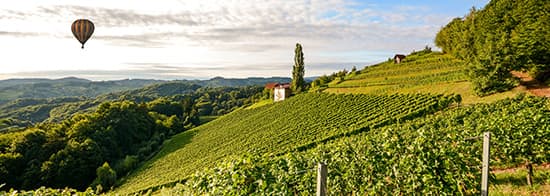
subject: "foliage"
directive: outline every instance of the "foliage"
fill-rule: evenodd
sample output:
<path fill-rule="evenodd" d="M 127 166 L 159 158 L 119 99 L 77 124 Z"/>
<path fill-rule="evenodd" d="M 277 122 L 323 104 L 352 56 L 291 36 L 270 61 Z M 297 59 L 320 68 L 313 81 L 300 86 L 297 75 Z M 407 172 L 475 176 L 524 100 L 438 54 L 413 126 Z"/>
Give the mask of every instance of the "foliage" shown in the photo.
<path fill-rule="evenodd" d="M 311 86 L 310 91 L 315 92 L 319 92 L 325 89 L 331 84 L 338 84 L 343 81 L 347 78 L 352 78 L 361 73 L 360 71 L 357 71 L 355 65 L 352 70 L 352 71 L 348 72 L 346 69 L 336 72 L 331 73 L 333 74 L 328 75 L 324 75 L 317 78 L 313 81 L 311 82 Z"/>
<path fill-rule="evenodd" d="M 129 155 L 137 155 L 142 160 L 158 147 L 158 143 L 169 133 L 177 133 L 184 130 L 170 130 L 174 127 L 165 127 L 163 121 L 150 113 L 145 106 L 126 101 L 124 102 L 105 103 L 99 106 L 96 112 L 84 115 L 77 115 L 58 124 L 44 124 L 34 128 L 30 128 L 24 132 L 0 135 L 1 140 L 5 145 L 0 146 L 1 157 L 5 157 L 0 164 L 7 170 L 2 170 L 9 178 L 0 180 L 9 188 L 36 188 L 40 186 L 45 186 L 59 188 L 68 186 L 82 190 L 86 188 L 96 176 L 96 168 L 105 162 L 113 162 Z M 104 178 L 99 178 L 101 184 L 107 184 Z"/>
<path fill-rule="evenodd" d="M 212 166 L 223 158 L 234 155 L 241 155 L 248 152 L 264 154 L 283 154 L 290 151 L 305 150 L 334 139 L 367 131 L 373 128 L 404 121 L 435 112 L 448 106 L 451 102 L 456 101 L 456 97 L 429 95 L 385 95 L 381 96 L 367 95 L 339 95 L 320 93 L 310 93 L 298 95 L 287 100 L 255 108 L 238 110 L 228 115 L 222 116 L 211 122 L 173 137 L 153 159 L 145 163 L 134 173 L 116 190 L 120 193 L 129 193 L 170 183 L 183 179 L 196 171 L 206 167 Z M 157 173 L 164 173 L 160 177 Z"/>
<path fill-rule="evenodd" d="M 432 48 L 427 45 L 426 44 L 425 48 L 419 51 L 414 51 L 409 54 L 410 55 L 415 55 L 420 56 L 432 53 Z"/>
<path fill-rule="evenodd" d="M 223 88 L 201 88 L 195 85 L 172 83 L 166 83 L 126 92 L 102 95 L 93 100 L 75 98 L 39 99 L 27 100 L 21 99 L 4 106 L 4 108 L 19 108 L 38 107 L 57 108 L 49 112 L 61 112 L 57 116 L 64 116 L 65 120 L 53 120 L 30 127 L 0 135 L 0 175 L 7 178 L 0 178 L 0 183 L 6 183 L 6 188 L 31 189 L 46 186 L 55 188 L 70 187 L 83 190 L 90 185 L 94 188 L 100 184 L 103 190 L 108 190 L 114 183 L 111 177 L 97 175 L 96 169 L 106 162 L 114 163 L 114 171 L 119 177 L 123 177 L 137 167 L 139 163 L 151 157 L 168 137 L 201 124 L 199 115 L 222 115 L 245 105 L 250 105 L 260 98 L 261 87 Z M 16 120 L 7 119 L 1 121 L 8 125 L 13 124 Z M 93 109 L 89 114 L 85 111 Z M 122 101 L 109 102 L 117 99 Z M 36 115 L 32 111 L 29 115 Z"/>
<path fill-rule="evenodd" d="M 304 78 L 304 58 L 301 44 L 297 43 L 296 44 L 295 55 L 294 60 L 294 64 L 292 72 L 292 80 L 291 87 L 293 92 L 298 93 L 304 90 L 306 84 Z"/>
<path fill-rule="evenodd" d="M 97 168 L 96 173 L 97 177 L 92 184 L 92 187 L 102 187 L 100 190 L 96 190 L 99 192 L 103 191 L 101 189 L 105 189 L 108 190 L 114 185 L 117 178 L 116 172 L 111 168 L 107 162 L 106 161 L 103 165 Z"/>
<path fill-rule="evenodd" d="M 550 4 L 544 1 L 530 0 L 501 0 L 492 1 L 481 10 L 472 9 L 464 18 L 456 18 L 439 31 L 435 40 L 436 44 L 445 52 L 467 61 L 469 65 L 470 79 L 474 84 L 474 90 L 480 95 L 485 95 L 510 89 L 517 84 L 510 74 L 510 70 L 522 70 L 529 71 L 533 77 L 539 80 L 543 80 L 549 76 L 550 72 L 550 22 L 550 14 L 546 11 L 550 8 Z"/>
<path fill-rule="evenodd" d="M 262 87 L 242 87 L 238 88 L 226 87 L 210 88 L 212 87 L 202 87 L 190 84 L 174 82 L 174 83 L 155 84 L 141 89 L 101 95 L 95 98 L 75 97 L 39 99 L 19 99 L 0 105 L 0 111 L 5 111 L 0 114 L 0 132 L 19 131 L 31 125 L 43 122 L 53 122 L 57 123 L 69 118 L 78 113 L 87 113 L 92 112 L 102 103 L 109 101 L 120 101 L 127 100 L 139 102 L 138 103 L 156 101 L 149 104 L 165 108 L 154 108 L 155 111 L 173 108 L 171 112 L 165 111 L 165 115 L 171 116 L 177 113 L 182 113 L 182 108 L 176 105 L 181 104 L 186 105 L 186 112 L 191 111 L 191 106 L 198 105 L 200 100 L 205 108 L 200 107 L 196 108 L 194 115 L 200 110 L 202 115 L 223 115 L 239 107 L 252 103 L 261 98 L 257 94 L 261 91 Z M 189 119 L 188 121 L 198 125 L 198 119 Z M 185 100 L 188 103 L 181 103 Z"/>
<path fill-rule="evenodd" d="M 91 189 L 86 189 L 85 191 L 81 192 L 77 190 L 68 188 L 60 189 L 55 189 L 43 187 L 34 190 L 26 191 L 20 191 L 12 189 L 11 189 L 7 191 L 1 191 L 0 189 L 0 195 L 20 196 L 39 195 L 44 195 L 51 196 L 49 195 L 64 196 L 88 196 L 99 195 Z M 0 188 L 2 188 L 1 185 Z"/>
<path fill-rule="evenodd" d="M 536 162 L 547 161 L 550 157 L 549 140 L 545 140 L 550 136 L 550 110 L 547 99 L 531 97 L 518 97 L 491 104 L 482 104 L 465 108 L 457 108 L 438 114 L 416 119 L 407 123 L 378 128 L 353 136 L 341 138 L 309 150 L 300 152 L 293 152 L 280 156 L 245 155 L 238 158 L 230 158 L 210 168 L 196 173 L 183 184 L 173 188 L 172 192 L 197 195 L 210 194 L 215 195 L 219 194 L 246 195 L 254 194 L 269 195 L 287 195 L 292 194 L 311 195 L 315 192 L 316 163 L 325 162 L 328 166 L 328 190 L 330 195 L 363 195 L 367 194 L 388 195 L 407 195 L 411 194 L 434 195 L 462 194 L 469 195 L 479 194 L 481 141 L 468 139 L 488 131 L 493 132 L 492 147 L 493 151 L 492 164 L 497 166 L 516 163 L 526 159 Z"/>

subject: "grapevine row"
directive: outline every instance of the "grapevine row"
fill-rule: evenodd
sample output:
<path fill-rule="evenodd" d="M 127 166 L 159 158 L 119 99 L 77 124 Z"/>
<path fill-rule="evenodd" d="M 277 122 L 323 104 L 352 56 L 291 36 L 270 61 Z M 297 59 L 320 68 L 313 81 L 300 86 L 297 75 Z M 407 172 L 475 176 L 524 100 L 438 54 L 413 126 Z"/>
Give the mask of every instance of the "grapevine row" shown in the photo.
<path fill-rule="evenodd" d="M 252 109 L 242 109 L 217 119 L 207 124 L 174 137 L 173 142 L 167 143 L 158 156 L 146 163 L 142 168 L 146 168 L 129 177 L 125 184 L 118 189 L 122 192 L 139 190 L 161 185 L 182 179 L 205 167 L 213 167 L 217 161 L 228 156 L 250 153 L 267 154 L 283 154 L 287 152 L 304 150 L 339 137 L 366 131 L 372 128 L 383 126 L 396 122 L 414 118 L 438 111 L 441 107 L 446 107 L 453 100 L 446 97 L 426 94 L 412 95 L 407 94 L 379 95 L 310 94 L 299 95 L 284 101 Z"/>

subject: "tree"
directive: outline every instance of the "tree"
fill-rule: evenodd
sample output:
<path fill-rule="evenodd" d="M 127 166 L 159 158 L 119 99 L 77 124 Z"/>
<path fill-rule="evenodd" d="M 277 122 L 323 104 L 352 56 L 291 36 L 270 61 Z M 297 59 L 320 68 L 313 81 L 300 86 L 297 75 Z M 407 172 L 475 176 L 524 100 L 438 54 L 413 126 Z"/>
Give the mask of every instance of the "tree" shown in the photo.
<path fill-rule="evenodd" d="M 97 177 L 93 184 L 91 185 L 95 185 L 97 188 L 97 185 L 101 185 L 102 189 L 107 190 L 108 190 L 113 186 L 116 181 L 116 173 L 110 166 L 106 161 L 102 166 L 98 167 L 96 171 Z M 99 193 L 103 190 L 98 190 Z"/>
<path fill-rule="evenodd" d="M 298 43 L 296 43 L 295 55 L 294 60 L 294 65 L 292 75 L 293 75 L 291 87 L 293 91 L 293 92 L 298 93 L 302 91 L 305 85 L 304 76 L 304 59 L 302 50 L 302 46 Z"/>
<path fill-rule="evenodd" d="M 546 1 L 532 0 L 500 0 L 490 2 L 483 9 L 479 10 L 472 8 L 464 18 L 455 18 L 438 32 L 435 42 L 444 52 L 464 60 L 469 64 L 468 69 L 470 80 L 473 84 L 475 92 L 479 95 L 486 95 L 511 89 L 518 84 L 509 71 L 528 71 L 530 75 L 540 81 L 547 80 L 550 76 L 550 54 L 549 49 L 550 31 L 550 15 L 546 10 L 550 9 L 550 5 Z"/>

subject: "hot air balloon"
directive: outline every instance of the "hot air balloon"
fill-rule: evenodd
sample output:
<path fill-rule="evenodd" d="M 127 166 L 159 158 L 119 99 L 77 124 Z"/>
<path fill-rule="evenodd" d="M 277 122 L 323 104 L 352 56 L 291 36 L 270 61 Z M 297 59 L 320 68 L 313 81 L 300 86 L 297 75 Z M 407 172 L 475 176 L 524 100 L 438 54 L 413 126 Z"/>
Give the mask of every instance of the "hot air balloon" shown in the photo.
<path fill-rule="evenodd" d="M 84 47 L 84 45 L 86 41 L 90 38 L 94 31 L 94 25 L 90 20 L 84 19 L 78 19 L 72 23 L 71 29 L 73 34 L 78 41 L 82 44 L 82 50 Z"/>

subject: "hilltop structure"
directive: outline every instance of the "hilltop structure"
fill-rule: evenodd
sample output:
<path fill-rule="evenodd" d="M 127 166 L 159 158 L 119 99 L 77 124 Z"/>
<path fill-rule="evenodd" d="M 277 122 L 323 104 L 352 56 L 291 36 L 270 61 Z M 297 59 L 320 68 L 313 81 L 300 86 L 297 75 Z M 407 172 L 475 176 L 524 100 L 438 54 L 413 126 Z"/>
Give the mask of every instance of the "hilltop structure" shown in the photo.
<path fill-rule="evenodd" d="M 396 54 L 394 57 L 394 63 L 398 64 L 402 62 L 403 60 L 404 58 L 405 60 L 406 56 L 402 54 Z"/>

